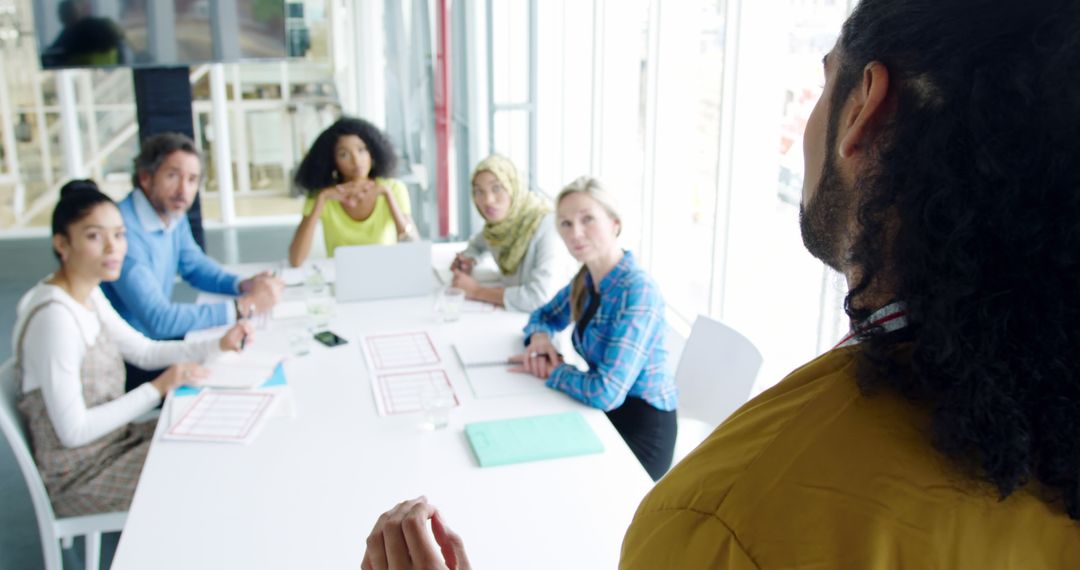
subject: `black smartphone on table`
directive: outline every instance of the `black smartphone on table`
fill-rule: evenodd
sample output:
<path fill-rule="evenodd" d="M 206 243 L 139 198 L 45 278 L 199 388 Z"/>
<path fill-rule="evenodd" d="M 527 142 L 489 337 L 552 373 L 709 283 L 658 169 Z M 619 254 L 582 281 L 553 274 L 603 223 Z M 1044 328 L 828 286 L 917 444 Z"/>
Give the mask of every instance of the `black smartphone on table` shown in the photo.
<path fill-rule="evenodd" d="M 347 343 L 347 340 L 330 331 L 322 331 L 314 334 L 314 339 L 328 347 L 333 347 Z"/>

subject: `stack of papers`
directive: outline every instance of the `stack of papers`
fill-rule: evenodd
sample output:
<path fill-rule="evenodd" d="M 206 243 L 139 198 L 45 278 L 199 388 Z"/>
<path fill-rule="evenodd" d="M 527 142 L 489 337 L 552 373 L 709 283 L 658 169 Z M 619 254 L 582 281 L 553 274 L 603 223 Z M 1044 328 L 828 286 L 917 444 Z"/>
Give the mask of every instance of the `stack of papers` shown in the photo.
<path fill-rule="evenodd" d="M 558 414 L 472 423 L 465 425 L 466 435 L 481 467 L 486 467 L 597 453 L 602 453 L 605 447 L 579 412 L 569 412 Z"/>

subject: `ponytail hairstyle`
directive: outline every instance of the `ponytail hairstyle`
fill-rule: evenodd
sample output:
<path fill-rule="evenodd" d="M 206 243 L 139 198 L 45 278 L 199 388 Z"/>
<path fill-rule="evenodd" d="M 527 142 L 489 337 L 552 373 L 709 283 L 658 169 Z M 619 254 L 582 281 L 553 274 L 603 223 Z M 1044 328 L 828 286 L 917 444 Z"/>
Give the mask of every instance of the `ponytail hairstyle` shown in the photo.
<path fill-rule="evenodd" d="M 111 198 L 100 191 L 96 183 L 90 179 L 76 179 L 65 183 L 60 190 L 60 198 L 53 212 L 51 226 L 51 236 L 62 235 L 69 238 L 68 230 L 71 226 L 86 217 L 94 208 L 103 203 L 116 204 Z M 54 256 L 61 261 L 60 253 L 53 248 Z"/>
<path fill-rule="evenodd" d="M 618 212 L 617 202 L 612 194 L 607 191 L 599 180 L 590 176 L 580 176 L 564 187 L 557 197 L 555 202 L 557 207 L 565 197 L 575 193 L 582 193 L 599 203 L 609 216 L 620 224 L 616 236 L 621 232 L 621 217 Z M 571 301 L 572 319 L 576 322 L 584 311 L 587 298 L 586 291 L 586 275 L 588 270 L 584 263 L 571 282 Z"/>

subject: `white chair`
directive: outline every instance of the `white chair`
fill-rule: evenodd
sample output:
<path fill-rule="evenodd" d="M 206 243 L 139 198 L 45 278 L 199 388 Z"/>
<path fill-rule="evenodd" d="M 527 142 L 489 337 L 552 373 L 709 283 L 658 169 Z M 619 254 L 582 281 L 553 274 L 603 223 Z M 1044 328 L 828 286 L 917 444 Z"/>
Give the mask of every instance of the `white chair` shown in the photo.
<path fill-rule="evenodd" d="M 685 345 L 675 373 L 675 380 L 679 390 L 678 433 L 673 464 L 677 463 L 696 447 L 721 423 L 733 412 L 748 400 L 763 359 L 754 344 L 732 328 L 705 316 L 698 316 Z"/>
<path fill-rule="evenodd" d="M 61 518 L 56 518 L 44 485 L 31 453 L 28 435 L 16 406 L 18 391 L 15 380 L 13 359 L 9 359 L 0 366 L 0 430 L 9 444 L 26 482 L 36 514 L 46 570 L 63 570 L 61 548 L 71 548 L 75 537 L 85 536 L 85 569 L 98 570 L 100 562 L 101 533 L 121 531 L 127 516 L 127 512 L 121 512 Z"/>

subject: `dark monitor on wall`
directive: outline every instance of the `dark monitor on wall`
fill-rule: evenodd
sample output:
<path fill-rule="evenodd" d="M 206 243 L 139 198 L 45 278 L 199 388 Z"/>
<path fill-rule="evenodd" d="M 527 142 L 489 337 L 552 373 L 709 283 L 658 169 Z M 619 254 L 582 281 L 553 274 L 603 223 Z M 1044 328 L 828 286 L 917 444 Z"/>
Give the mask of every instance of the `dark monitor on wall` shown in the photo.
<path fill-rule="evenodd" d="M 273 60 L 298 55 L 290 52 L 298 47 L 296 40 L 286 41 L 286 28 L 291 36 L 298 34 L 291 14 L 303 13 L 300 1 L 278 0 L 34 0 L 37 39 L 42 67 L 46 69 L 81 67 L 157 67 L 184 66 L 212 62 L 232 62 L 252 60 Z"/>

